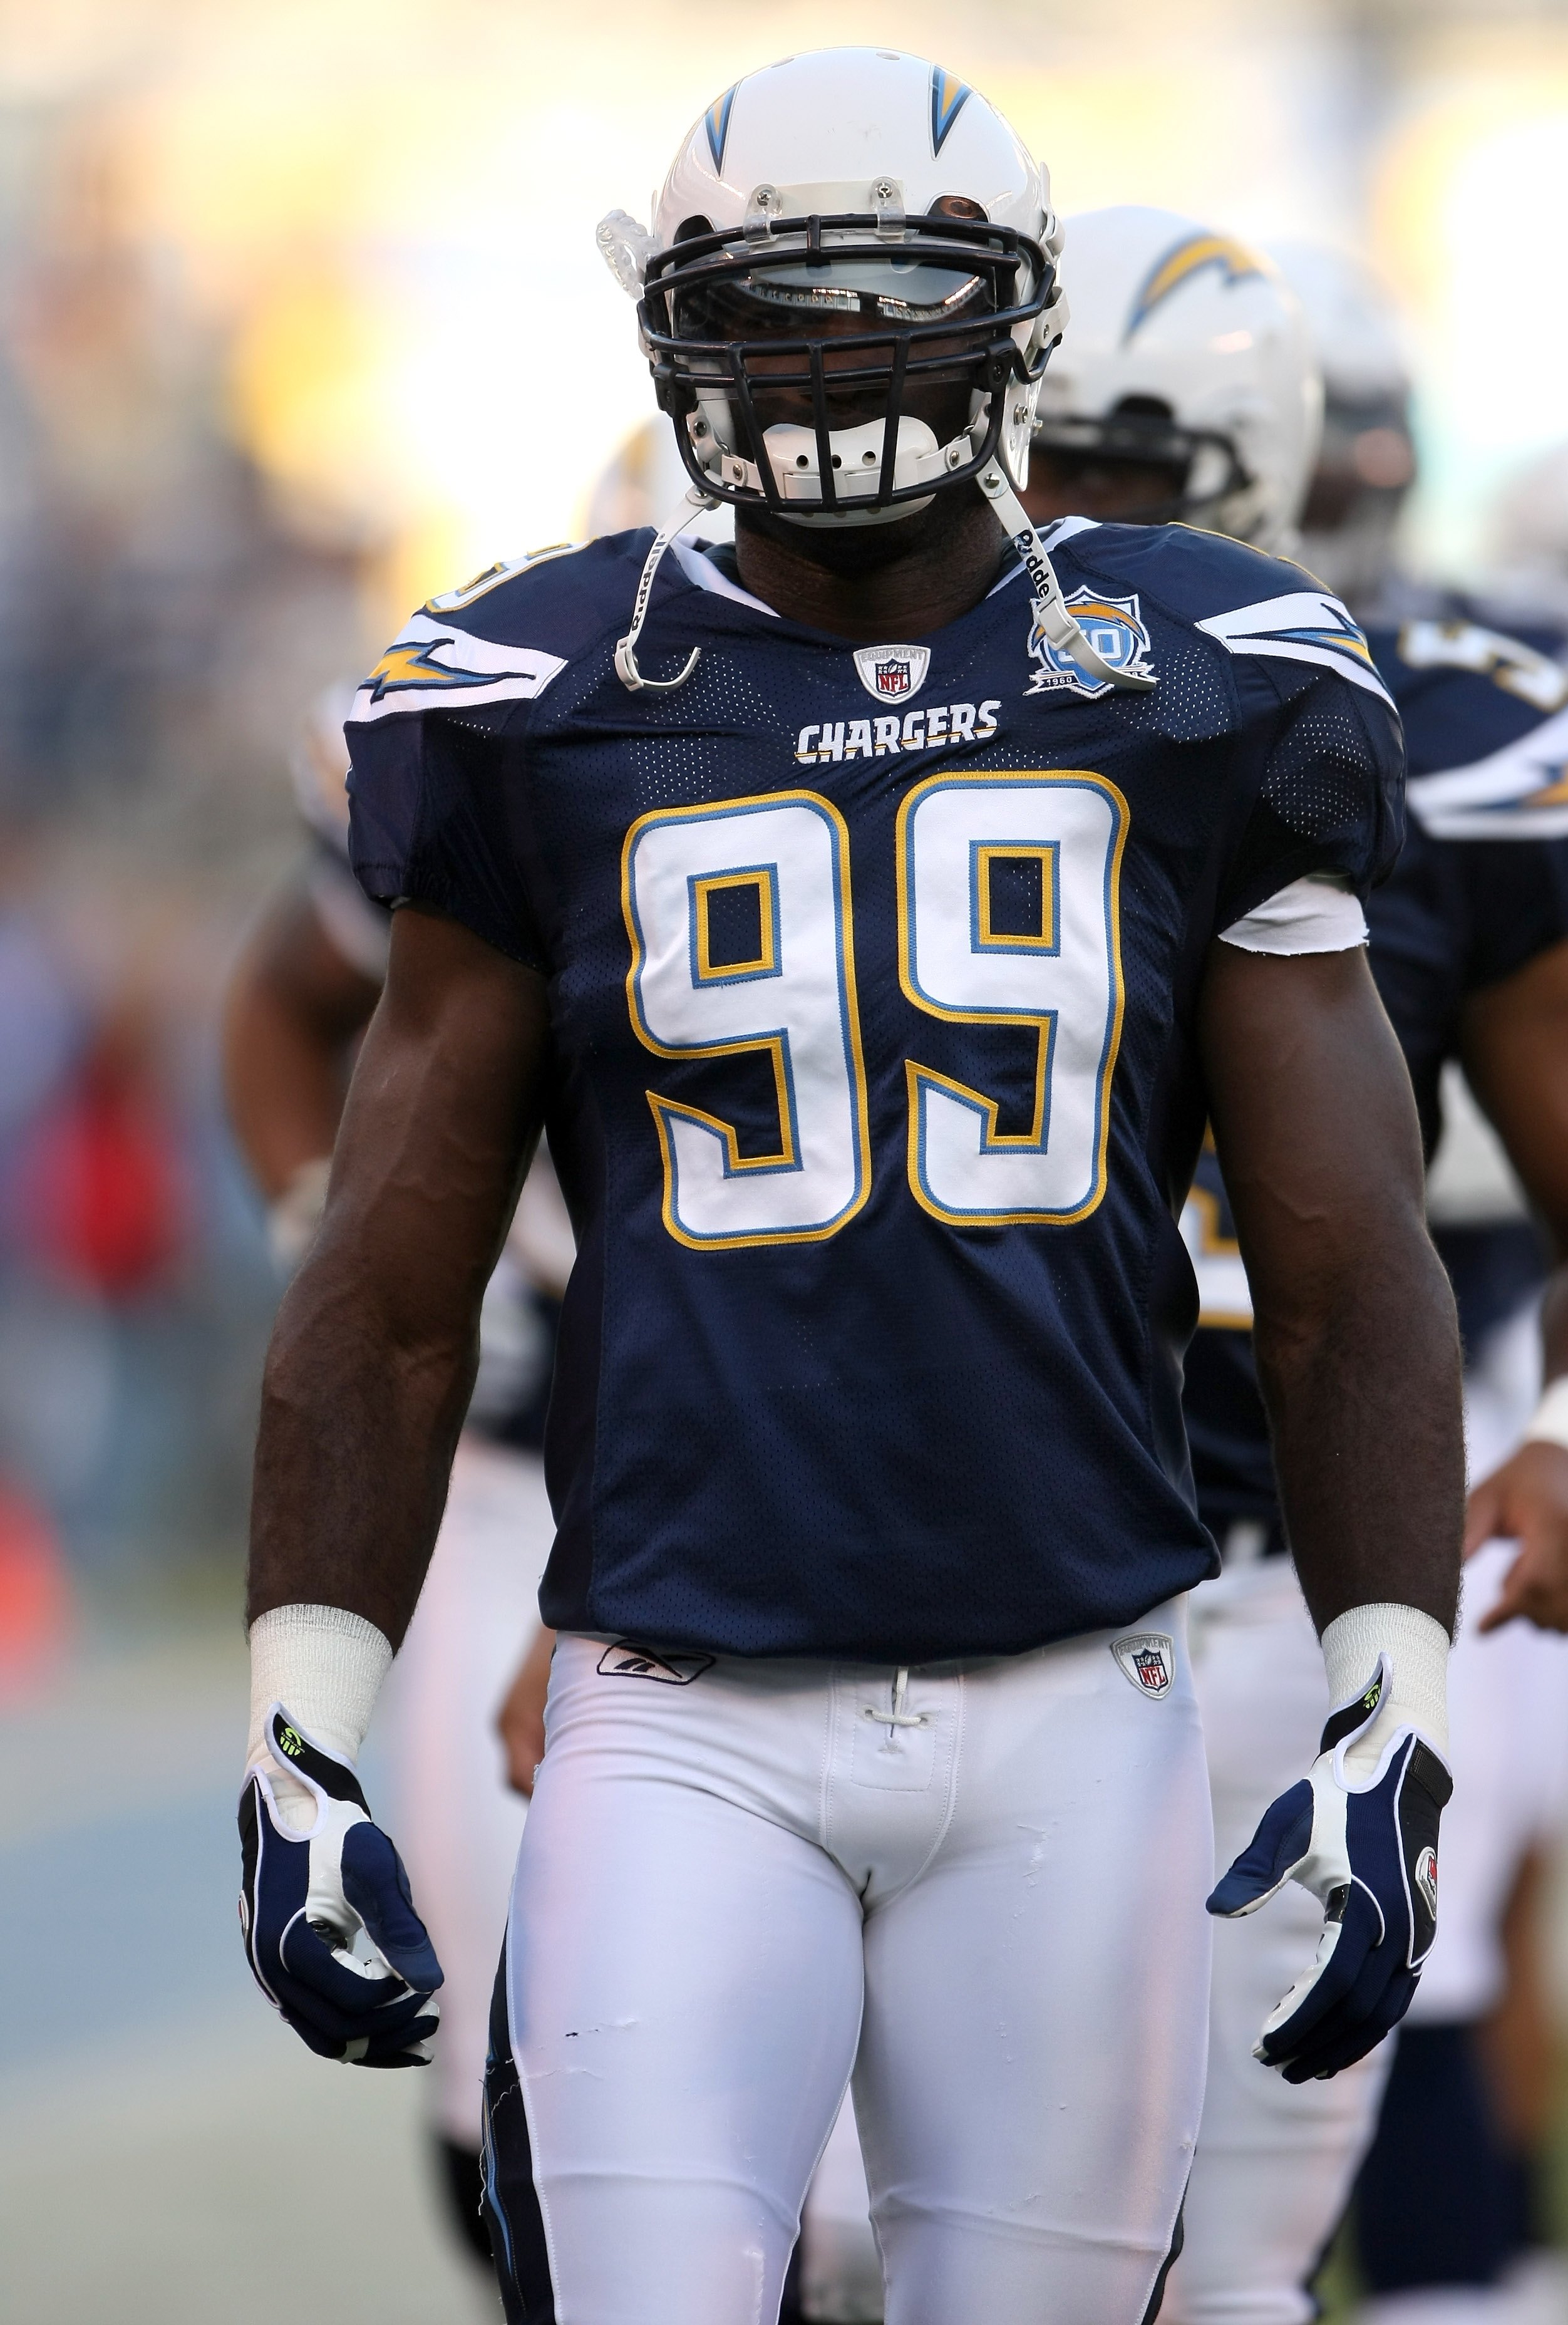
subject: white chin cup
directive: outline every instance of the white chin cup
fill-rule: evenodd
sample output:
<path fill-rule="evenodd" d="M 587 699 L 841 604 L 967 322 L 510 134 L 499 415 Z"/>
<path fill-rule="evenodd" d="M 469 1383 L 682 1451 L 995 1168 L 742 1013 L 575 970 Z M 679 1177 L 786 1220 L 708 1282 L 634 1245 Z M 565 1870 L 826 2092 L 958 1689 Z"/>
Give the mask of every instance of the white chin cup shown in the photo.
<path fill-rule="evenodd" d="M 928 498 L 874 506 L 881 478 L 885 423 L 876 419 L 855 428 L 831 431 L 828 438 L 836 505 L 825 505 L 816 431 L 798 424 L 774 424 L 763 433 L 776 487 L 785 501 L 801 505 L 779 513 L 798 523 L 819 525 L 882 523 L 899 521 L 928 505 Z M 973 447 L 967 431 L 944 448 L 927 423 L 906 414 L 899 421 L 893 482 L 899 490 L 932 484 L 973 458 Z M 764 503 L 765 496 L 755 463 L 715 441 L 717 431 L 692 438 L 703 467 L 721 483 L 747 489 Z"/>

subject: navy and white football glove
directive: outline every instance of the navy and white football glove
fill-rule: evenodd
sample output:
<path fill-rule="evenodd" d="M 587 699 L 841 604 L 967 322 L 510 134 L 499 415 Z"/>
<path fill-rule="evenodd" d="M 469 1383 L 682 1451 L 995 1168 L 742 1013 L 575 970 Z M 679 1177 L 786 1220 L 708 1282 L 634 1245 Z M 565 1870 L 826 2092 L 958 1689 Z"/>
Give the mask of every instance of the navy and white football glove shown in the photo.
<path fill-rule="evenodd" d="M 1346 1768 L 1346 1755 L 1373 1726 L 1393 1676 L 1385 1654 L 1364 1692 L 1330 1716 L 1310 1774 L 1270 1804 L 1254 1836 L 1206 1901 L 1210 1913 L 1231 1919 L 1256 1912 L 1293 1877 L 1324 1903 L 1326 1921 L 1315 1959 L 1268 2019 L 1253 2054 L 1293 2083 L 1330 2077 L 1368 2053 L 1406 2014 L 1435 1935 L 1438 1820 L 1453 1790 L 1451 1774 L 1437 1750 L 1409 1724 L 1394 1728 L 1365 1783 Z"/>
<path fill-rule="evenodd" d="M 278 1807 L 270 1772 L 257 1765 L 248 1771 L 238 1810 L 244 1866 L 239 1913 L 249 1963 L 263 1993 L 311 2049 L 327 2058 L 376 2068 L 428 2064 L 439 2012 L 432 1997 L 444 1978 L 427 1931 L 413 1908 L 406 1872 L 390 1839 L 374 1823 L 353 1765 L 318 1741 L 274 1701 L 266 1717 L 264 1737 L 276 1765 L 316 1795 L 316 1820 L 303 1831 L 291 1828 Z"/>

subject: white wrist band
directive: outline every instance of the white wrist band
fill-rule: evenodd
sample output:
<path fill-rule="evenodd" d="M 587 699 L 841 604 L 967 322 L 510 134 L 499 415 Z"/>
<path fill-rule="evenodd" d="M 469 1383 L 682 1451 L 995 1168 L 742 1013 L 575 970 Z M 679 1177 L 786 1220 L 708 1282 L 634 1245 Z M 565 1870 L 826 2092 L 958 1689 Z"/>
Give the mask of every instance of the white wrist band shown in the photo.
<path fill-rule="evenodd" d="M 1524 1441 L 1545 1441 L 1568 1449 L 1568 1375 L 1562 1375 L 1546 1385 L 1535 1413 L 1524 1432 Z"/>
<path fill-rule="evenodd" d="M 324 1605 L 292 1604 L 263 1613 L 250 1627 L 251 1672 L 250 1725 L 245 1765 L 265 1768 L 281 1801 L 301 1796 L 310 1803 L 309 1823 L 314 1814 L 314 1796 L 273 1764 L 263 1737 L 264 1721 L 273 1701 L 281 1701 L 292 1718 L 322 1744 L 356 1762 L 376 1700 L 392 1659 L 392 1645 L 376 1626 L 346 1609 Z"/>
<path fill-rule="evenodd" d="M 1376 1675 L 1379 1655 L 1388 1655 L 1393 1676 L 1372 1727 L 1351 1749 L 1346 1761 L 1361 1774 L 1375 1766 L 1390 1735 L 1397 1728 L 1414 1727 L 1442 1754 L 1447 1750 L 1446 1673 L 1451 1641 L 1443 1626 L 1430 1616 L 1403 1604 L 1378 1603 L 1351 1608 L 1328 1625 L 1321 1636 L 1332 1710 L 1351 1703 Z"/>

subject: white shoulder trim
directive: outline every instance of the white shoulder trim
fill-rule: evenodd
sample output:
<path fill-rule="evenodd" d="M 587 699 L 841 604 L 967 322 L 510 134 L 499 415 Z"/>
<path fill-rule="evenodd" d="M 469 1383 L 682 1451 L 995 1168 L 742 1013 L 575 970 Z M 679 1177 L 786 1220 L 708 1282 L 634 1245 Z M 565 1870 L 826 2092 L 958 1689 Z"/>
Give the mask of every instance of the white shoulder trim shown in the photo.
<path fill-rule="evenodd" d="M 1314 663 L 1333 670 L 1395 708 L 1373 662 L 1366 637 L 1342 602 L 1324 590 L 1290 592 L 1199 621 L 1194 626 L 1224 644 L 1232 654 L 1253 654 Z"/>
<path fill-rule="evenodd" d="M 735 584 L 704 553 L 698 544 L 682 538 L 677 538 L 670 542 L 670 551 L 686 577 L 694 586 L 741 604 L 775 618 L 779 618 L 777 609 Z"/>
<path fill-rule="evenodd" d="M 422 611 L 415 615 L 355 692 L 348 723 L 365 724 L 395 714 L 463 704 L 472 706 L 536 698 L 566 666 L 565 659 L 536 649 L 502 645 L 473 635 Z"/>
<path fill-rule="evenodd" d="M 1545 840 L 1568 836 L 1568 709 L 1563 709 L 1489 756 L 1469 764 L 1408 779 L 1406 793 L 1411 810 L 1425 831 L 1435 838 Z"/>
<path fill-rule="evenodd" d="M 1335 878 L 1309 875 L 1287 885 L 1248 914 L 1221 932 L 1221 940 L 1242 949 L 1281 957 L 1353 949 L 1369 942 L 1369 930 L 1361 903 Z"/>

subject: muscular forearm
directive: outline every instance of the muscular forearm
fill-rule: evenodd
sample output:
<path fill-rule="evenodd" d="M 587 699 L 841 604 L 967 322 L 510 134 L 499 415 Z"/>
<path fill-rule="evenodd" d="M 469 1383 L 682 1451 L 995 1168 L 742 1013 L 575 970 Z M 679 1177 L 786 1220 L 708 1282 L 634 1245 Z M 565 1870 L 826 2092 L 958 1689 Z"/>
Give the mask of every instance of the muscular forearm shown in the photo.
<path fill-rule="evenodd" d="M 1316 1314 L 1286 1323 L 1260 1318 L 1257 1336 L 1259 1368 L 1274 1433 L 1276 1461 L 1287 1528 L 1305 1595 L 1320 1630 L 1347 1607 L 1370 1601 L 1398 1602 L 1431 1614 L 1453 1634 L 1464 1497 L 1458 1344 L 1453 1300 L 1440 1264 L 1417 1229 L 1396 1240 L 1384 1239 L 1328 1280 L 1332 1293 Z"/>
<path fill-rule="evenodd" d="M 1543 1347 L 1543 1377 L 1548 1383 L 1568 1374 L 1568 1265 L 1559 1265 L 1548 1279 L 1542 1300 L 1541 1322 Z"/>
<path fill-rule="evenodd" d="M 414 1341 L 396 1338 L 352 1262 L 330 1254 L 295 1282 L 280 1314 L 265 1372 L 256 1460 L 247 1622 L 275 1606 L 301 1603 L 342 1607 L 366 1618 L 397 1646 L 412 1614 L 440 1518 L 454 1447 L 472 1387 L 478 1343 L 474 1334 Z"/>
<path fill-rule="evenodd" d="M 265 987 L 253 986 L 235 995 L 225 1022 L 225 1072 L 229 1116 L 241 1147 L 262 1193 L 272 1202 L 285 1192 L 301 1166 L 331 1153 L 343 1101 L 346 1066 L 341 1048 L 333 1048 L 282 1007 Z"/>
<path fill-rule="evenodd" d="M 281 890 L 245 945 L 229 982 L 223 1021 L 223 1072 L 229 1116 L 243 1153 L 264 1196 L 272 1202 L 286 1191 L 302 1166 L 330 1154 L 343 1107 L 352 1046 L 375 1007 L 378 986 L 337 950 L 316 912 L 301 874 Z"/>
<path fill-rule="evenodd" d="M 1341 954 L 1275 959 L 1248 956 L 1217 945 L 1205 984 L 1202 1025 L 1215 1135 L 1254 1299 L 1255 1342 L 1287 1525 L 1304 1589 L 1320 1629 L 1355 1605 L 1394 1603 L 1419 1610 L 1451 1630 L 1456 1604 L 1463 1485 L 1458 1332 L 1451 1292 L 1425 1228 L 1420 1145 L 1408 1077 L 1362 958 Z"/>

